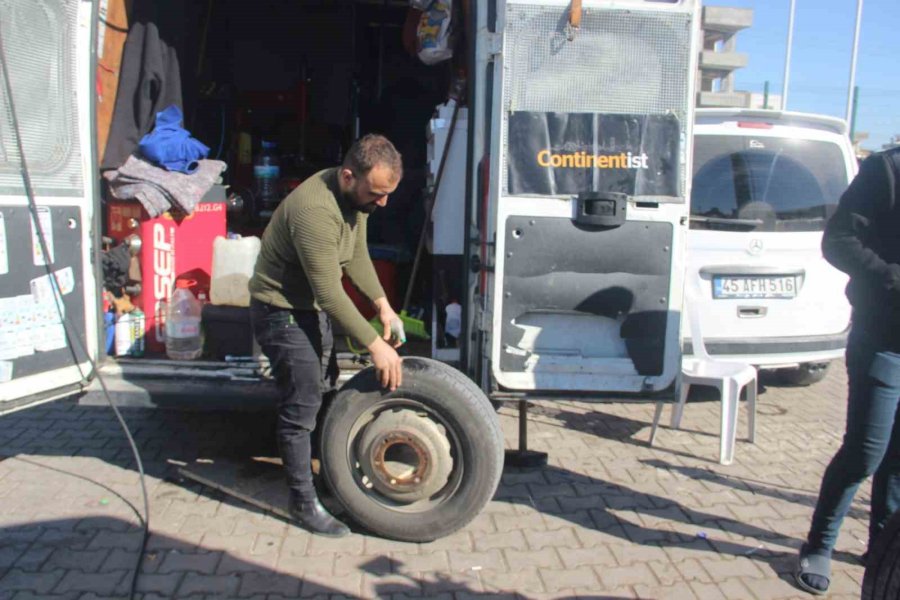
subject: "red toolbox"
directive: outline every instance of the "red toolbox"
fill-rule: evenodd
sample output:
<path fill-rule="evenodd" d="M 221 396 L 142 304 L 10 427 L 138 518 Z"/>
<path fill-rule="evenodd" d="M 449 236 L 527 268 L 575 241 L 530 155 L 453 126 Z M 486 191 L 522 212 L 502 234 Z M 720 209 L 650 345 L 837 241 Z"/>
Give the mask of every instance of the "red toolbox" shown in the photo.
<path fill-rule="evenodd" d="M 190 288 L 196 297 L 201 291 L 209 297 L 209 292 L 214 240 L 216 236 L 226 236 L 226 208 L 223 189 L 219 201 L 215 186 L 190 216 L 173 217 L 169 212 L 152 219 L 138 202 L 112 200 L 108 204 L 108 236 L 118 241 L 136 233 L 141 239 L 139 258 L 142 280 L 140 294 L 131 300 L 145 312 L 146 348 L 152 352 L 165 352 L 165 307 L 175 287 L 175 279 L 187 279 L 197 282 Z"/>

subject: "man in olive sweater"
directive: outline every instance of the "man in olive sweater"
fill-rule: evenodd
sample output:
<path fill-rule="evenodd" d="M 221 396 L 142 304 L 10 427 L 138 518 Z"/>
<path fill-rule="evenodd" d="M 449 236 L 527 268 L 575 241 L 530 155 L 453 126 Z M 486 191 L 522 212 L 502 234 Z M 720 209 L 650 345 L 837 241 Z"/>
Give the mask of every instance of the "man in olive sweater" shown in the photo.
<path fill-rule="evenodd" d="M 393 391 L 401 384 L 402 364 L 390 340 L 391 322 L 398 317 L 384 295 L 367 250 L 367 215 L 387 203 L 388 195 L 396 189 L 402 176 L 401 156 L 384 136 L 367 135 L 350 147 L 342 166 L 317 172 L 286 197 L 276 209 L 264 233 L 261 248 L 249 286 L 252 298 L 250 310 L 255 336 L 270 362 L 280 395 L 277 436 L 291 494 L 290 511 L 293 518 L 312 532 L 337 537 L 349 533 L 347 527 L 332 517 L 319 502 L 312 481 L 310 436 L 325 393 L 334 388 L 337 377 L 337 365 L 333 350 L 332 320 L 338 324 L 353 340 L 368 349 L 382 384 Z M 383 325 L 384 337 L 380 337 L 353 304 L 340 283 L 345 272 L 357 288 L 371 300 Z"/>

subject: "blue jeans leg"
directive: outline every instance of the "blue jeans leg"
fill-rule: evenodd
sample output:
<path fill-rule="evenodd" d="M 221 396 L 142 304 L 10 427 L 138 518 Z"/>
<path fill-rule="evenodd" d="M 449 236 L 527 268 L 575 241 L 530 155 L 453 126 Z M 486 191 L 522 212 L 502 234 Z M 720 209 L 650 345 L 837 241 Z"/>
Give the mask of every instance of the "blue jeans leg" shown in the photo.
<path fill-rule="evenodd" d="M 317 311 L 291 311 L 252 301 L 251 306 L 251 317 L 256 338 L 263 352 L 269 359 L 279 393 L 279 399 L 276 434 L 288 484 L 294 498 L 300 500 L 312 499 L 315 495 L 311 467 L 311 436 L 324 395 L 333 389 L 337 378 L 337 365 L 333 350 L 333 336 L 330 321 L 325 313 Z"/>
<path fill-rule="evenodd" d="M 871 494 L 871 510 L 869 532 L 869 547 L 884 528 L 891 515 L 900 510 L 900 410 L 895 419 L 890 442 L 886 453 L 873 478 Z"/>
<path fill-rule="evenodd" d="M 900 452 L 900 429 L 896 424 L 898 403 L 900 399 L 900 355 L 884 351 L 858 332 L 851 332 L 847 352 L 847 365 L 849 385 L 847 425 L 842 445 L 826 469 L 807 542 L 811 553 L 830 554 L 835 545 L 840 527 L 860 484 L 868 477 L 877 472 L 873 487 L 870 534 L 877 534 L 892 510 L 897 508 L 900 497 L 900 478 L 898 474 L 897 459 Z"/>

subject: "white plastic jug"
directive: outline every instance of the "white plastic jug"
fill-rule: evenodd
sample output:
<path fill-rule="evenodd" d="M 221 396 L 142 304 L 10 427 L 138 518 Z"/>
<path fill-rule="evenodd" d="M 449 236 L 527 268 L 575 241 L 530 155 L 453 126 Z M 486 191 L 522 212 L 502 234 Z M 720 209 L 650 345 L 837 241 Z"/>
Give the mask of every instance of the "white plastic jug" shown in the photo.
<path fill-rule="evenodd" d="M 261 241 L 258 237 L 253 236 L 236 239 L 228 239 L 220 236 L 215 238 L 213 245 L 213 260 L 211 277 L 210 300 L 212 304 L 245 307 L 250 305 L 250 294 L 248 288 L 248 284 L 253 272 L 256 260 L 260 250 Z"/>

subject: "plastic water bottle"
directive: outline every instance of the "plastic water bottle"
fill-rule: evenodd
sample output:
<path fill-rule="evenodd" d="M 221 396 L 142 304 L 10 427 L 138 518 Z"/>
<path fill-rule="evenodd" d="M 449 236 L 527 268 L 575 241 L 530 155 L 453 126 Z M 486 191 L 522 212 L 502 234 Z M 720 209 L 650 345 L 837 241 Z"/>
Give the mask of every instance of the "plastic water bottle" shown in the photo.
<path fill-rule="evenodd" d="M 201 321 L 201 304 L 189 289 L 193 282 L 185 280 L 176 280 L 176 289 L 173 293 L 169 302 L 165 327 L 165 344 L 167 356 L 174 360 L 191 360 L 199 357 L 202 350 Z"/>
<path fill-rule="evenodd" d="M 273 142 L 263 140 L 261 144 L 262 148 L 254 164 L 254 176 L 256 187 L 256 203 L 259 216 L 263 218 L 270 218 L 281 199 L 279 191 L 280 168 L 277 153 L 277 145 Z"/>
<path fill-rule="evenodd" d="M 445 308 L 446 314 L 445 328 L 445 333 L 457 339 L 461 334 L 461 314 L 462 308 L 460 304 L 453 299 Z"/>

